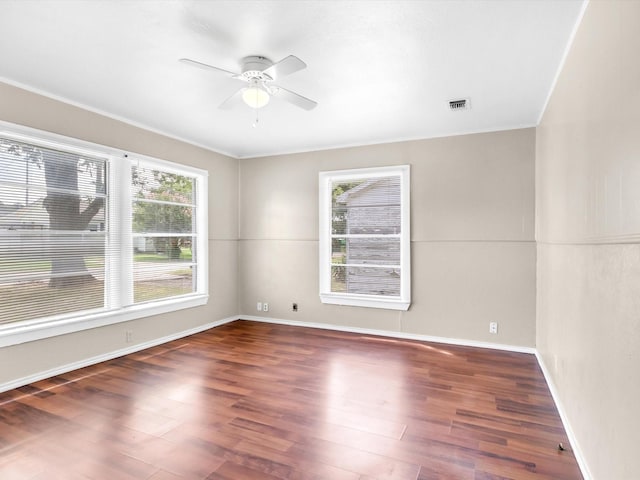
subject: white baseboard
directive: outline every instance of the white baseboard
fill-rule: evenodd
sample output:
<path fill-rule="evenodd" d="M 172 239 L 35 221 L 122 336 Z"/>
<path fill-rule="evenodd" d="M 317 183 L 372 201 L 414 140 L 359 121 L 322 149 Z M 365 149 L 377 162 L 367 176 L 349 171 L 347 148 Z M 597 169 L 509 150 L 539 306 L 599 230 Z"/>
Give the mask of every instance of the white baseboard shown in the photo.
<path fill-rule="evenodd" d="M 569 439 L 570 444 L 575 457 L 582 474 L 584 480 L 590 480 L 593 478 L 586 463 L 585 458 L 580 447 L 577 439 L 572 429 L 565 409 L 562 403 L 557 389 L 542 357 L 536 349 L 535 353 L 539 365 L 542 371 L 563 424 L 566 433 Z"/>
<path fill-rule="evenodd" d="M 453 338 L 432 336 L 402 332 L 337 325 L 321 323 L 307 322 L 267 317 L 247 315 L 240 315 L 239 319 L 278 324 L 339 331 L 380 336 L 446 344 L 484 348 L 514 352 L 520 353 L 535 354 L 536 350 L 532 347 L 517 346 Z"/>
<path fill-rule="evenodd" d="M 28 376 L 17 379 L 11 381 L 0 385 L 0 393 L 17 388 L 48 378 L 99 363 L 149 348 L 181 338 L 201 332 L 239 319 L 238 315 L 213 322 L 205 324 L 146 342 L 133 345 L 128 347 L 60 366 Z"/>

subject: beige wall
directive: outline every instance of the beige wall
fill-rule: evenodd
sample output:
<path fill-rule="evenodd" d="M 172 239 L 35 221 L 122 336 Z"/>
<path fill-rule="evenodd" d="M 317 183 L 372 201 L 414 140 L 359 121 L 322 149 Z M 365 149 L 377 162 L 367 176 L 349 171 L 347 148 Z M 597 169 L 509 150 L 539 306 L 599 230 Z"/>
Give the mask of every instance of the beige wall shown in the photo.
<path fill-rule="evenodd" d="M 538 257 L 537 282 L 537 347 L 550 374 L 593 479 L 631 480 L 639 478 L 636 458 L 640 441 L 640 421 L 637 413 L 640 397 L 640 177 L 640 2 L 609 0 L 589 3 L 553 95 L 537 132 L 536 188 Z"/>
<path fill-rule="evenodd" d="M 198 167 L 209 171 L 209 211 L 210 299 L 206 306 L 171 313 L 13 346 L 0 349 L 0 385 L 5 383 L 130 346 L 125 343 L 125 330 L 132 330 L 134 343 L 147 342 L 235 315 L 238 307 L 237 288 L 237 203 L 238 165 L 236 160 L 156 134 L 50 99 L 4 84 L 0 84 L 0 120 L 15 123 L 141 154 Z"/>
<path fill-rule="evenodd" d="M 239 250 L 240 314 L 261 315 L 275 318 L 505 344 L 533 348 L 535 339 L 535 293 L 534 182 L 535 129 L 518 130 L 261 158 L 240 160 L 240 233 Z M 394 164 L 411 164 L 412 305 L 408 312 L 320 304 L 318 273 L 318 171 Z M 270 311 L 262 314 L 256 311 L 256 301 L 269 301 Z M 489 321 L 499 321 L 499 335 L 488 334 Z M 293 301 L 300 305 L 297 313 L 290 311 Z"/>

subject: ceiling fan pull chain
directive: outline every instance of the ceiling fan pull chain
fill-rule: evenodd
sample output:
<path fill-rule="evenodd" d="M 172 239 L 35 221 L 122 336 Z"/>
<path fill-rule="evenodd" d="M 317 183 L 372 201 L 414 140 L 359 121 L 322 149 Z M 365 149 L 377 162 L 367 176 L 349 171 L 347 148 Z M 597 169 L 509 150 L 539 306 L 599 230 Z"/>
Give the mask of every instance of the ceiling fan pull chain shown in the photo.
<path fill-rule="evenodd" d="M 259 113 L 259 109 L 256 108 L 255 111 L 256 116 L 255 119 L 254 123 L 252 125 L 253 128 L 257 128 L 258 126 L 259 119 L 258 117 Z"/>

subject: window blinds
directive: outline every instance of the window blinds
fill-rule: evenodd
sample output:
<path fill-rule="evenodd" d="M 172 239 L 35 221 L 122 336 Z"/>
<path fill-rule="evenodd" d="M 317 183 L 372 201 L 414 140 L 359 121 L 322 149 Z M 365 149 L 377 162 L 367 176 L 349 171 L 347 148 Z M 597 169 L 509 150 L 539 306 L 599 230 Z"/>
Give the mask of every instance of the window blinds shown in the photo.
<path fill-rule="evenodd" d="M 108 224 L 105 213 L 107 194 L 107 159 L 25 143 L 8 138 L 0 138 L 0 270 L 0 324 L 105 307 L 104 282 Z"/>
<path fill-rule="evenodd" d="M 401 187 L 400 176 L 389 176 L 347 181 L 339 180 L 331 182 L 332 200 L 331 225 L 331 292 L 396 297 L 400 296 L 401 278 L 400 238 L 401 230 Z"/>
<path fill-rule="evenodd" d="M 196 182 L 194 178 L 143 166 L 133 166 L 132 171 L 132 206 L 134 303 L 142 302 L 195 292 L 195 270 L 197 265 L 195 208 L 195 190 Z"/>

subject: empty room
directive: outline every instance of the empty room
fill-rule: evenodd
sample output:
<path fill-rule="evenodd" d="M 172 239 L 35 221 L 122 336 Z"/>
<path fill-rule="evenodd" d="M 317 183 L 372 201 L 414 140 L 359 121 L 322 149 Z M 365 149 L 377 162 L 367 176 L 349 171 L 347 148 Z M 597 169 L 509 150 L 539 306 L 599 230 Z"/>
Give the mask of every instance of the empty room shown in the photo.
<path fill-rule="evenodd" d="M 0 479 L 299 480 L 637 480 L 640 433 L 640 189 L 640 0 L 298 0 L 3 0 L 0 11 Z"/>

